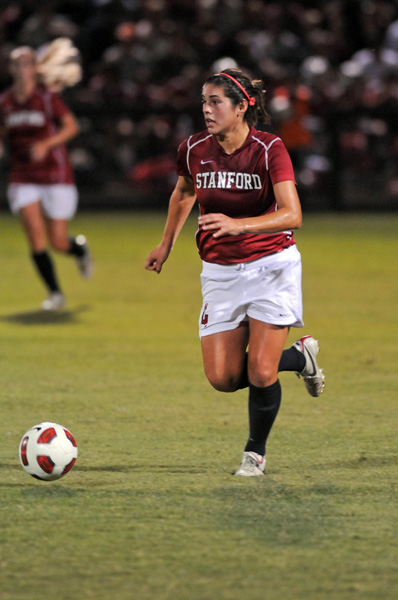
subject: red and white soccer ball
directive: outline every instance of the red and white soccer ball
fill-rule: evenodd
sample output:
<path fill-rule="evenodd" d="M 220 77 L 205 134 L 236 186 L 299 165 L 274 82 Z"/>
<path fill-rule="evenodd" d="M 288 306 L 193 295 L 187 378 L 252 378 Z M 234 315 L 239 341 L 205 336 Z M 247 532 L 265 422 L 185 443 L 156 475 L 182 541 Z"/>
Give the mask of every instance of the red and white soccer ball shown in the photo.
<path fill-rule="evenodd" d="M 41 480 L 50 481 L 58 479 L 62 477 L 71 470 L 75 463 L 78 455 L 78 450 L 76 442 L 70 431 L 61 425 L 51 422 L 43 422 L 29 429 L 22 438 L 19 447 L 19 455 L 22 466 L 31 476 Z"/>

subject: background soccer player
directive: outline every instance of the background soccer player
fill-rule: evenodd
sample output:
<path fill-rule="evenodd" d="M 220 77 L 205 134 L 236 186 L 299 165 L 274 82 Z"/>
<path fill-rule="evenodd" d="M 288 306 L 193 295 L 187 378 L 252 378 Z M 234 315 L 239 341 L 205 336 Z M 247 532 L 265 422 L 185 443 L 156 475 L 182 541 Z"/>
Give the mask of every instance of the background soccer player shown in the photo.
<path fill-rule="evenodd" d="M 228 69 L 209 78 L 202 88 L 203 112 L 207 130 L 191 136 L 180 145 L 177 158 L 179 179 L 171 196 L 167 221 L 161 244 L 148 255 L 145 267 L 159 274 L 196 199 L 200 209 L 199 226 L 196 236 L 197 246 L 204 265 L 201 275 L 203 302 L 199 324 L 204 368 L 207 378 L 215 389 L 228 393 L 249 386 L 249 436 L 237 475 L 260 476 L 264 475 L 266 441 L 278 412 L 281 400 L 281 388 L 278 376 L 278 370 L 291 370 L 301 374 L 311 395 L 319 396 L 324 386 L 324 376 L 316 361 L 319 345 L 313 337 L 305 336 L 283 352 L 290 326 L 302 327 L 301 260 L 292 232 L 301 226 L 302 215 L 291 161 L 282 140 L 274 135 L 256 130 L 254 126 L 260 117 L 266 124 L 269 120 L 264 103 L 264 94 L 261 81 L 253 81 L 239 69 Z"/>
<path fill-rule="evenodd" d="M 54 250 L 75 256 L 82 276 L 87 278 L 92 275 L 93 265 L 88 245 L 84 236 L 68 237 L 68 220 L 74 216 L 79 200 L 65 143 L 78 134 L 78 126 L 75 117 L 57 94 L 38 82 L 38 73 L 35 52 L 29 47 L 25 46 L 15 49 L 10 55 L 10 69 L 14 84 L 0 96 L 0 135 L 8 141 L 10 169 L 8 195 L 11 211 L 18 215 L 29 243 L 32 258 L 40 276 L 48 290 L 48 296 L 41 306 L 45 310 L 55 310 L 65 306 L 66 299 L 60 288 L 53 262 L 47 250 L 47 240 Z"/>

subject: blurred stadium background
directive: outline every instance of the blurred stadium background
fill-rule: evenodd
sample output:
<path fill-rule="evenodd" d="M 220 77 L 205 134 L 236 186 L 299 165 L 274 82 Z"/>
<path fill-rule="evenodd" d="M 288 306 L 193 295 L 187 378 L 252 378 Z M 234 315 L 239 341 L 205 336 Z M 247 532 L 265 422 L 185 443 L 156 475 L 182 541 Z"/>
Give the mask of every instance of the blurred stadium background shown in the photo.
<path fill-rule="evenodd" d="M 36 48 L 60 36 L 70 37 L 81 52 L 84 78 L 75 88 L 64 90 L 64 97 L 79 119 L 82 132 L 70 147 L 81 198 L 80 209 L 140 209 L 165 208 L 175 180 L 174 160 L 178 144 L 190 133 L 203 129 L 200 101 L 201 84 L 208 75 L 235 62 L 256 77 L 265 80 L 269 110 L 273 118 L 272 131 L 281 135 L 292 157 L 304 209 L 314 211 L 345 210 L 390 210 L 398 206 L 398 5 L 396 0 L 343 0 L 272 2 L 260 0 L 43 0 L 0 0 L 0 91 L 11 83 L 7 70 L 8 55 L 15 46 L 25 44 Z M 0 208 L 6 209 L 7 153 L 0 160 Z"/>

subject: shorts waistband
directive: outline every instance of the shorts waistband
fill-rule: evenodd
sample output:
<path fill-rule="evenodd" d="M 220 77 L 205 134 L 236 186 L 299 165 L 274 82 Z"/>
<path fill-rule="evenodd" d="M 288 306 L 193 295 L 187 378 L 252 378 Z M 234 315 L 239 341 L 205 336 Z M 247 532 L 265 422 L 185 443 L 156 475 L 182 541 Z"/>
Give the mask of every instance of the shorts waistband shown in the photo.
<path fill-rule="evenodd" d="M 204 261 L 202 261 L 204 271 L 211 272 L 218 272 L 239 271 L 246 271 L 264 266 L 271 265 L 269 264 L 275 265 L 283 260 L 285 260 L 291 255 L 298 254 L 298 250 L 295 244 L 285 249 L 273 253 L 252 261 L 222 265 L 215 263 L 211 263 Z"/>

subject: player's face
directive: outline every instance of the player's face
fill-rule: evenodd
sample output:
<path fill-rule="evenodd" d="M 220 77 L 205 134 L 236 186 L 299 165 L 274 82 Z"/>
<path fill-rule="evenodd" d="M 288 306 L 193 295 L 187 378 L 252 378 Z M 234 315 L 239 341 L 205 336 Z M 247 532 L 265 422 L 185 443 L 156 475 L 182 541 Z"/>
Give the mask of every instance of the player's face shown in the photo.
<path fill-rule="evenodd" d="M 238 115 L 242 112 L 240 107 L 236 107 L 232 104 L 231 99 L 225 96 L 223 87 L 212 84 L 204 84 L 202 91 L 202 105 L 205 122 L 209 133 L 216 135 L 224 134 L 236 128 L 238 121 Z"/>
<path fill-rule="evenodd" d="M 21 54 L 18 58 L 14 59 L 11 63 L 10 68 L 11 73 L 14 79 L 24 81 L 34 79 L 36 75 L 36 64 L 34 59 L 32 55 L 28 54 Z"/>

